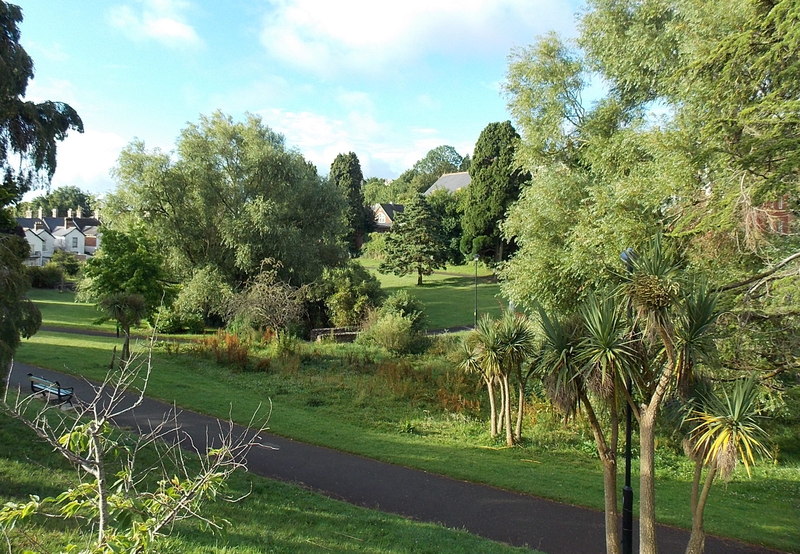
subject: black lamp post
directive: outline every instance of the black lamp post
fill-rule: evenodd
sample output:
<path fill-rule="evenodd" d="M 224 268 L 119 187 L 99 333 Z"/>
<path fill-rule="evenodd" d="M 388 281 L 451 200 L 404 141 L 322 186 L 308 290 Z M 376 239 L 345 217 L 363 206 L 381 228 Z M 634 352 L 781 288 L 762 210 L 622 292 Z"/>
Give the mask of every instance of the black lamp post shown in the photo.
<path fill-rule="evenodd" d="M 626 427 L 625 434 L 626 438 L 625 449 L 625 483 L 623 489 L 622 520 L 622 554 L 632 554 L 633 514 L 633 490 L 631 484 L 631 444 L 632 410 L 630 403 L 627 403 L 626 418 Z M 635 252 L 630 248 L 626 248 L 620 255 L 621 260 L 625 263 L 629 274 L 633 272 L 633 261 L 635 258 Z M 632 383 L 629 375 L 626 385 L 630 394 L 632 395 Z M 628 308 L 629 319 L 631 319 L 631 307 L 629 303 Z"/>
<path fill-rule="evenodd" d="M 479 257 L 477 254 L 474 256 L 475 270 L 475 278 L 474 282 L 475 286 L 475 292 L 474 315 L 474 328 L 477 328 L 478 316 L 478 265 Z"/>

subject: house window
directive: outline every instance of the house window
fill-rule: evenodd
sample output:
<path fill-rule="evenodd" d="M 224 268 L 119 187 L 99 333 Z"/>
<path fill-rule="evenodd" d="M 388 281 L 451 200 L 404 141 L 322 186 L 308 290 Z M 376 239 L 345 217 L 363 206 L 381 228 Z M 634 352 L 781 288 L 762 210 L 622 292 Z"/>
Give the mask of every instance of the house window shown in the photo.
<path fill-rule="evenodd" d="M 78 247 L 78 237 L 72 237 L 72 247 L 73 249 L 77 249 Z"/>
<path fill-rule="evenodd" d="M 386 215 L 382 212 L 377 215 L 377 222 L 380 224 L 385 224 L 386 222 Z"/>

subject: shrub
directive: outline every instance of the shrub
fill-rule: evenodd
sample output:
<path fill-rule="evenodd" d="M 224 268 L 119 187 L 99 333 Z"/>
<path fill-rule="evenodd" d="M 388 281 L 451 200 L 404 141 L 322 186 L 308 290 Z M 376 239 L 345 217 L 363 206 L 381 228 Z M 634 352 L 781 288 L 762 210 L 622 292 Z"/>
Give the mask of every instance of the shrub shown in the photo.
<path fill-rule="evenodd" d="M 205 324 L 203 318 L 199 314 L 189 313 L 185 313 L 178 310 L 166 308 L 162 306 L 158 311 L 156 320 L 158 331 L 167 334 L 173 334 L 188 333 L 199 334 L 203 332 L 205 328 Z"/>
<path fill-rule="evenodd" d="M 220 330 L 215 335 L 207 337 L 197 343 L 195 348 L 199 353 L 212 356 L 218 363 L 235 367 L 237 369 L 245 371 L 250 368 L 249 347 L 247 343 L 240 341 L 238 335 L 233 334 Z"/>
<path fill-rule="evenodd" d="M 324 302 L 328 318 L 333 325 L 339 327 L 352 326 L 361 324 L 368 314 L 370 310 L 379 305 L 384 296 L 379 280 L 359 263 L 351 260 L 346 266 L 332 269 L 326 269 L 323 274 L 322 280 L 316 292 L 316 296 Z"/>
<path fill-rule="evenodd" d="M 425 338 L 413 330 L 413 324 L 411 320 L 396 313 L 389 313 L 381 315 L 369 325 L 356 341 L 365 343 L 377 345 L 396 355 L 408 354 L 420 350 Z"/>
<path fill-rule="evenodd" d="M 81 262 L 78 258 L 76 254 L 63 250 L 56 250 L 51 258 L 51 262 L 60 268 L 67 275 L 73 277 L 78 274 L 81 266 Z"/>
<path fill-rule="evenodd" d="M 412 331 L 419 333 L 423 332 L 427 325 L 427 316 L 425 312 L 424 304 L 406 290 L 402 290 L 392 294 L 384 303 L 381 307 L 379 311 L 381 315 L 398 315 L 407 319 L 411 322 Z"/>
<path fill-rule="evenodd" d="M 49 263 L 44 266 L 28 266 L 27 272 L 31 280 L 32 287 L 44 289 L 49 288 L 54 288 L 62 283 L 64 275 L 63 271 L 57 264 Z"/>
<path fill-rule="evenodd" d="M 365 258 L 372 259 L 383 260 L 385 257 L 386 233 L 374 232 L 368 234 L 361 250 L 361 256 Z"/>

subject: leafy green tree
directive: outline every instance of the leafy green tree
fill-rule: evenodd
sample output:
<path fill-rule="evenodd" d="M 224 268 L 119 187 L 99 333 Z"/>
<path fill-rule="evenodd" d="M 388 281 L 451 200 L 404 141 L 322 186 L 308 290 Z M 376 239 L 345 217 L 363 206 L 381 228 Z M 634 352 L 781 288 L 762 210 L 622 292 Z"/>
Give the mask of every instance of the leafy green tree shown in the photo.
<path fill-rule="evenodd" d="M 381 314 L 398 314 L 411 321 L 411 328 L 414 333 L 423 333 L 427 327 L 427 317 L 424 304 L 416 297 L 406 290 L 401 290 L 391 294 L 384 302 L 381 306 L 379 310 Z"/>
<path fill-rule="evenodd" d="M 371 218 L 371 212 L 366 207 L 362 188 L 364 179 L 359 160 L 355 153 L 350 152 L 346 154 L 339 154 L 332 163 L 329 174 L 329 178 L 347 200 L 347 205 L 345 217 L 348 230 L 351 255 L 357 253 L 363 240 Z"/>
<path fill-rule="evenodd" d="M 416 162 L 412 169 L 417 173 L 413 180 L 413 186 L 416 192 L 425 192 L 442 174 L 463 171 L 464 159 L 452 146 L 447 145 L 443 145 L 432 149 L 426 153 L 425 157 Z"/>
<path fill-rule="evenodd" d="M 50 262 L 60 267 L 64 274 L 73 277 L 77 275 L 81 267 L 81 262 L 74 253 L 63 250 L 56 250 L 51 258 Z"/>
<path fill-rule="evenodd" d="M 217 112 L 185 127 L 178 138 L 174 157 L 160 151 L 147 151 L 143 143 L 135 141 L 122 151 L 115 173 L 119 186 L 104 208 L 114 227 L 128 228 L 143 227 L 182 281 L 197 267 L 215 267 L 235 289 L 260 272 L 263 259 L 280 261 L 279 279 L 296 286 L 312 282 L 321 275 L 323 268 L 340 264 L 347 255 L 341 240 L 345 233 L 343 212 L 346 206 L 342 195 L 332 184 L 318 176 L 315 168 L 296 151 L 287 147 L 283 137 L 266 126 L 257 116 L 248 115 L 245 122 L 235 122 L 229 117 Z"/>
<path fill-rule="evenodd" d="M 206 323 L 218 325 L 222 323 L 227 311 L 228 304 L 234 292 L 219 270 L 213 267 L 208 266 L 195 269 L 190 278 L 182 284 L 175 300 L 174 308 L 182 315 L 195 314 L 201 316 Z"/>
<path fill-rule="evenodd" d="M 417 285 L 421 287 L 423 275 L 431 275 L 434 269 L 445 268 L 446 248 L 442 241 L 439 224 L 423 194 L 417 194 L 411 203 L 407 204 L 403 213 L 399 214 L 386 239 L 386 257 L 379 267 L 380 273 L 393 273 L 399 276 L 403 276 L 413 272 L 418 273 Z"/>
<path fill-rule="evenodd" d="M 334 326 L 353 326 L 361 324 L 370 312 L 378 306 L 385 295 L 377 278 L 358 263 L 352 260 L 346 265 L 339 268 L 326 269 L 322 277 L 321 284 L 317 289 L 315 295 L 321 298 L 326 307 L 329 319 Z"/>
<path fill-rule="evenodd" d="M 70 208 L 74 211 L 78 208 L 81 209 L 83 217 L 88 217 L 93 211 L 96 201 L 96 199 L 91 195 L 74 186 L 64 186 L 52 190 L 48 193 L 33 199 L 29 204 L 29 208 L 35 212 L 42 207 L 43 213 L 46 217 L 51 215 L 53 209 L 61 216 L 65 216 Z"/>
<path fill-rule="evenodd" d="M 81 119 L 69 105 L 59 102 L 48 101 L 37 103 L 24 100 L 28 83 L 33 77 L 33 61 L 20 44 L 19 24 L 22 20 L 22 10 L 17 6 L 0 0 L 0 180 L 0 282 L 3 292 L 0 296 L 0 365 L 4 373 L 9 365 L 21 337 L 30 337 L 38 328 L 42 319 L 37 309 L 25 296 L 29 285 L 23 264 L 30 251 L 24 238 L 15 233 L 16 224 L 7 206 L 20 200 L 23 194 L 39 183 L 49 183 L 56 169 L 56 144 L 65 138 L 69 130 L 84 131 Z"/>
<path fill-rule="evenodd" d="M 510 121 L 488 124 L 481 133 L 476 144 L 470 168 L 471 184 L 465 191 L 464 212 L 462 222 L 463 234 L 460 245 L 461 251 L 469 255 L 478 255 L 486 261 L 500 262 L 506 259 L 512 251 L 512 243 L 502 237 L 500 230 L 500 225 L 510 204 L 516 200 L 523 186 L 529 179 L 527 172 L 518 170 L 514 162 L 514 155 L 519 136 Z"/>
<path fill-rule="evenodd" d="M 84 278 L 79 285 L 79 293 L 82 298 L 100 303 L 105 299 L 119 295 L 139 295 L 144 299 L 145 309 L 144 318 L 152 315 L 161 303 L 169 303 L 170 298 L 165 298 L 168 292 L 163 257 L 157 253 L 152 244 L 143 236 L 107 229 L 103 234 L 102 246 L 94 257 L 86 262 L 83 273 Z"/>

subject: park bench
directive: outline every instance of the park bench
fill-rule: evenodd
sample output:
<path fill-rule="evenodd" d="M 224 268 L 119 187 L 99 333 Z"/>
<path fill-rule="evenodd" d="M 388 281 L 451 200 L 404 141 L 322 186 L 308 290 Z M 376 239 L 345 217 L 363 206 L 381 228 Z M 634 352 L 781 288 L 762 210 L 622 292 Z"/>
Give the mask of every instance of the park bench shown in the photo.
<path fill-rule="evenodd" d="M 39 394 L 48 399 L 56 397 L 59 403 L 67 403 L 72 404 L 72 399 L 74 391 L 74 387 L 62 387 L 58 381 L 54 381 L 28 373 L 28 377 L 30 381 L 31 391 L 35 394 Z"/>

